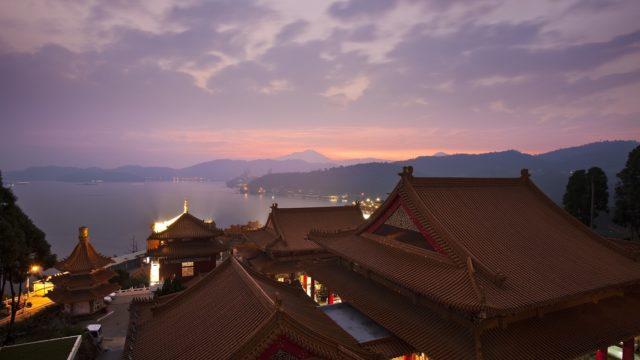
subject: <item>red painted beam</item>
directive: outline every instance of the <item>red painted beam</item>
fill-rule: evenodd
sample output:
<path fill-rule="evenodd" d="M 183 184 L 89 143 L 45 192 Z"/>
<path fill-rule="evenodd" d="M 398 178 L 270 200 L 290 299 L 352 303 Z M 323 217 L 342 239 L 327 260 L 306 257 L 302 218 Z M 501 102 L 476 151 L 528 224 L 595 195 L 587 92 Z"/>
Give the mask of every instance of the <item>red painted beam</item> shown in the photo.
<path fill-rule="evenodd" d="M 597 349 L 595 359 L 598 360 L 607 360 L 608 354 L 606 346 L 605 348 Z"/>
<path fill-rule="evenodd" d="M 634 340 L 632 337 L 631 339 L 625 340 L 623 343 L 623 347 L 622 360 L 633 360 L 634 358 L 634 349 L 635 345 Z"/>

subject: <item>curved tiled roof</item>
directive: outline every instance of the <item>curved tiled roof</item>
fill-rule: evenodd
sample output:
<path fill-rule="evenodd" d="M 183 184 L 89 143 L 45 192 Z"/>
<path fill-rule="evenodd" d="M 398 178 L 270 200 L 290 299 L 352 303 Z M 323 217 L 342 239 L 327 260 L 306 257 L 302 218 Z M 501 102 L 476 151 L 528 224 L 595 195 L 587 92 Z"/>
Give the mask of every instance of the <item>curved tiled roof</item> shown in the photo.
<path fill-rule="evenodd" d="M 227 249 L 217 240 L 205 239 L 207 240 L 181 241 L 175 241 L 165 245 L 161 245 L 157 248 L 147 252 L 147 255 L 156 258 L 166 258 L 171 259 L 195 256 L 204 256 L 215 255 Z"/>
<path fill-rule="evenodd" d="M 179 239 L 188 238 L 192 239 L 199 238 L 211 238 L 220 235 L 221 231 L 217 229 L 214 222 L 208 223 L 194 216 L 187 212 L 184 212 L 164 230 L 160 232 L 153 232 L 148 238 L 148 240 L 158 240 Z"/>
<path fill-rule="evenodd" d="M 331 252 L 372 271 L 385 279 L 446 306 L 472 312 L 485 312 L 489 314 L 512 314 L 539 306 L 546 306 L 640 283 L 640 265 L 610 248 L 608 242 L 566 213 L 543 194 L 530 180 L 527 171 L 519 178 L 476 179 L 472 178 L 417 178 L 405 171 L 400 181 L 385 203 L 353 235 L 312 233 L 309 237 Z M 421 261 L 409 245 L 393 247 L 394 241 L 380 242 L 368 233 L 395 201 L 400 201 L 426 235 L 437 243 L 441 253 Z M 448 265 L 434 261 L 440 255 L 449 261 Z"/>
<path fill-rule="evenodd" d="M 65 287 L 55 287 L 53 291 L 48 292 L 46 296 L 50 298 L 54 302 L 63 304 L 87 301 L 100 299 L 119 289 L 119 285 L 106 282 L 89 288 L 81 289 L 69 289 Z"/>
<path fill-rule="evenodd" d="M 354 229 L 360 225 L 364 220 L 359 206 L 339 206 L 296 208 L 280 208 L 274 204 L 266 224 L 262 229 L 246 233 L 247 238 L 258 245 L 264 251 L 279 252 L 316 251 L 321 249 L 318 245 L 307 239 L 307 234 L 313 229 L 318 229 L 326 231 L 332 231 Z"/>
<path fill-rule="evenodd" d="M 79 289 L 85 289 L 97 286 L 108 281 L 117 275 L 113 270 L 103 268 L 89 273 L 71 274 L 59 274 L 51 278 L 51 282 L 55 285 L 56 288 Z"/>
<path fill-rule="evenodd" d="M 462 321 L 447 310 L 422 306 L 412 299 L 388 288 L 369 278 L 348 269 L 335 260 L 317 261 L 308 264 L 308 271 L 312 276 L 336 291 L 342 299 L 419 351 L 425 352 L 430 359 L 484 359 L 488 360 L 527 359 L 568 359 L 591 353 L 597 349 L 631 337 L 640 332 L 640 296 L 637 292 L 588 303 L 494 327 L 485 327 L 480 323 Z"/>
<path fill-rule="evenodd" d="M 371 354 L 358 346 L 357 342 L 329 318 L 315 307 L 314 303 L 299 289 L 271 280 L 241 265 L 235 258 L 231 257 L 191 287 L 164 303 L 152 309 L 145 320 L 136 321 L 137 315 L 132 315 L 133 320 L 125 346 L 131 358 L 140 360 L 165 358 L 178 359 L 246 359 L 257 358 L 272 342 L 285 338 L 320 358 L 337 359 L 353 359 L 374 358 Z"/>
<path fill-rule="evenodd" d="M 104 256 L 96 251 L 90 242 L 86 228 L 83 236 L 83 228 L 81 228 L 81 233 L 78 244 L 75 247 L 69 256 L 63 260 L 56 263 L 55 268 L 63 272 L 67 271 L 71 273 L 86 272 L 101 268 L 113 262 L 109 257 Z"/>

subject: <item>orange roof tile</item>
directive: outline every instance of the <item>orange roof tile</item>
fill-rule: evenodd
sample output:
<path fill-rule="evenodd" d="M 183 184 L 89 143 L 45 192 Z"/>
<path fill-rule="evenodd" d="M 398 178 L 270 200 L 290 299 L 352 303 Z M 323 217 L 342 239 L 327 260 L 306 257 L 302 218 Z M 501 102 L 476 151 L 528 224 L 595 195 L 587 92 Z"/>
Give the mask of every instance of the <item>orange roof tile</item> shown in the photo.
<path fill-rule="evenodd" d="M 68 273 L 60 274 L 52 277 L 51 282 L 57 287 L 62 287 L 72 289 L 84 289 L 93 287 L 101 284 L 107 282 L 117 274 L 109 269 L 103 268 L 89 273 L 72 274 Z"/>
<path fill-rule="evenodd" d="M 156 258 L 164 258 L 173 259 L 194 256 L 205 256 L 217 254 L 227 249 L 219 242 L 220 241 L 208 239 L 206 240 L 182 241 L 174 241 L 167 244 L 161 245 L 158 248 L 147 251 L 148 256 Z"/>
<path fill-rule="evenodd" d="M 408 170 L 389 197 L 367 222 L 352 233 L 334 234 L 312 233 L 309 237 L 329 251 L 376 273 L 388 280 L 438 303 L 465 311 L 493 314 L 512 314 L 537 306 L 547 306 L 611 289 L 640 283 L 640 265 L 610 248 L 606 241 L 559 208 L 534 185 L 525 172 L 521 178 L 476 179 L 472 178 L 415 178 Z M 419 248 L 387 237 L 383 238 L 369 234 L 397 201 L 426 236 L 434 242 L 434 251 Z"/>
<path fill-rule="evenodd" d="M 55 268 L 61 271 L 67 271 L 72 273 L 85 272 L 89 272 L 93 270 L 101 268 L 113 262 L 109 257 L 104 256 L 97 252 L 89 241 L 88 230 L 86 227 L 81 227 L 80 230 L 79 242 L 75 247 L 70 255 L 65 259 L 56 263 Z"/>
<path fill-rule="evenodd" d="M 111 293 L 119 289 L 120 285 L 106 282 L 104 283 L 98 284 L 89 288 L 76 289 L 72 289 L 65 287 L 55 287 L 52 291 L 48 292 L 46 296 L 56 303 L 63 304 L 87 301 L 101 299 Z"/>
<path fill-rule="evenodd" d="M 160 232 L 153 232 L 148 238 L 148 240 L 158 240 L 179 239 L 190 238 L 188 239 L 205 238 L 212 238 L 222 234 L 222 232 L 216 228 L 215 222 L 207 223 L 203 220 L 199 219 L 188 212 L 184 212 L 164 230 Z"/>
<path fill-rule="evenodd" d="M 338 293 L 341 298 L 417 350 L 426 353 L 430 359 L 542 359 L 566 359 L 580 356 L 640 333 L 640 294 L 632 292 L 624 296 L 607 298 L 596 303 L 591 302 L 509 323 L 483 328 L 482 324 L 466 319 L 454 311 L 423 306 L 416 301 L 349 269 L 337 259 L 323 261 L 316 261 L 307 264 L 308 273 Z"/>
<path fill-rule="evenodd" d="M 297 208 L 281 208 L 275 204 L 272 209 L 266 224 L 262 229 L 245 233 L 249 241 L 256 243 L 261 249 L 274 253 L 285 253 L 307 251 L 316 251 L 320 250 L 319 246 L 306 238 L 309 231 L 315 229 L 330 231 L 354 229 L 364 221 L 361 210 L 358 206 L 340 206 Z"/>
<path fill-rule="evenodd" d="M 143 315 L 132 314 L 132 322 L 125 347 L 128 353 L 124 355 L 136 359 L 156 359 L 160 358 L 183 359 L 249 359 L 258 357 L 271 343 L 284 337 L 318 357 L 338 359 L 361 359 L 374 357 L 330 319 L 315 307 L 314 303 L 299 289 L 274 281 L 247 268 L 231 257 L 191 287 Z"/>

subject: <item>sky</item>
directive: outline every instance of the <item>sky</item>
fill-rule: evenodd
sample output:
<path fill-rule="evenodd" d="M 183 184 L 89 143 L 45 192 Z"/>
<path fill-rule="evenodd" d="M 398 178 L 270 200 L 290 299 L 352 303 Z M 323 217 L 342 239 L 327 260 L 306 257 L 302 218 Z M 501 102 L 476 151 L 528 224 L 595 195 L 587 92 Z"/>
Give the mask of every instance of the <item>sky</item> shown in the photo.
<path fill-rule="evenodd" d="M 640 138 L 640 1 L 572 0 L 350 0 L 329 1 L 301 0 L 145 1 L 4 0 L 0 2 L 0 169 L 17 169 L 37 165 L 97 166 L 112 167 L 126 164 L 182 166 L 219 158 L 245 159 L 274 157 L 310 148 L 336 159 L 361 158 L 404 159 L 437 152 L 472 153 L 513 149 L 534 153 L 601 140 Z"/>

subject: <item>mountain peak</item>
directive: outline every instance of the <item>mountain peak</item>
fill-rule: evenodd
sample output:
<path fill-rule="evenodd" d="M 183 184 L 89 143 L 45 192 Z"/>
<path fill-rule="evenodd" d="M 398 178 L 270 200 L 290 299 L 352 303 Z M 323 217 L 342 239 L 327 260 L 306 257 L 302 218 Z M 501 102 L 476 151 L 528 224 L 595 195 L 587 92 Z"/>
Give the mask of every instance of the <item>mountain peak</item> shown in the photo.
<path fill-rule="evenodd" d="M 312 163 L 330 163 L 333 161 L 321 153 L 311 149 L 307 149 L 302 151 L 293 153 L 279 157 L 277 160 L 301 160 Z"/>

